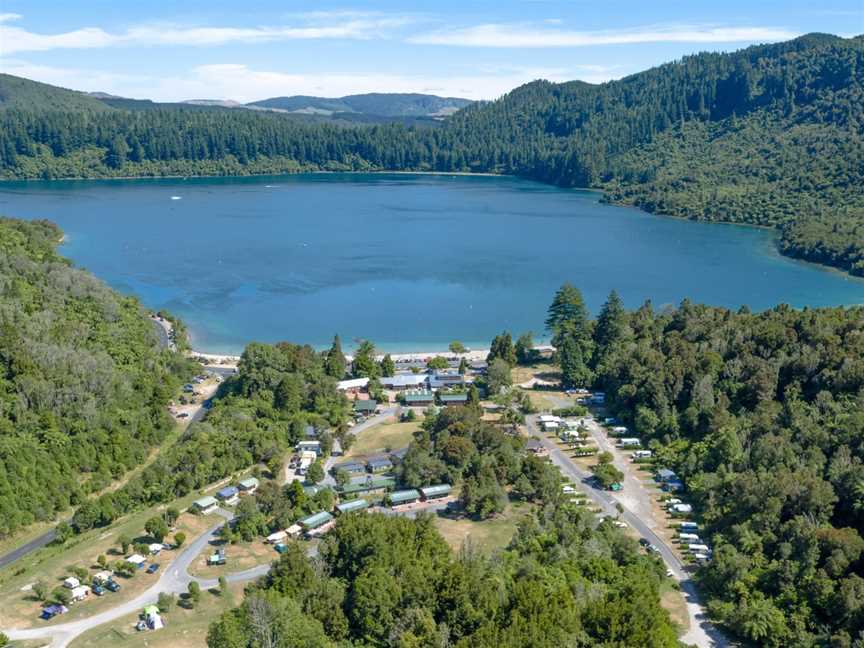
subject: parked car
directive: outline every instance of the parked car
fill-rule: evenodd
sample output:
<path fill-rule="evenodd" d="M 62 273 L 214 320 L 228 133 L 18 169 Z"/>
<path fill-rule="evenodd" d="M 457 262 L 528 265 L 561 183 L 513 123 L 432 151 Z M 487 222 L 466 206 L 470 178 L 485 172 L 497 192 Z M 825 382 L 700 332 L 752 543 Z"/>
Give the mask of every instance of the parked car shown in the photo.
<path fill-rule="evenodd" d="M 112 580 L 107 581 L 104 585 L 105 588 L 112 592 L 118 592 L 121 588 L 119 584 Z"/>
<path fill-rule="evenodd" d="M 154 574 L 159 569 L 160 565 L 157 563 L 151 563 L 148 568 L 147 567 L 146 573 L 150 574 Z"/>
<path fill-rule="evenodd" d="M 92 593 L 97 596 L 103 596 L 105 593 L 105 589 L 99 585 L 94 585 L 92 588 Z"/>
<path fill-rule="evenodd" d="M 650 541 L 645 538 L 640 538 L 638 542 L 639 542 L 640 546 L 644 547 L 646 548 L 650 546 Z"/>

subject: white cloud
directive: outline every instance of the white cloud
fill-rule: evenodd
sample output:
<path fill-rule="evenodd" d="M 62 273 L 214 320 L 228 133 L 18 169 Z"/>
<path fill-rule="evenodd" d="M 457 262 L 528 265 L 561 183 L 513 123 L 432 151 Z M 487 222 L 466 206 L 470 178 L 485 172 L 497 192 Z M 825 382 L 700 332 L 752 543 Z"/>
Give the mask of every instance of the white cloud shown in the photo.
<path fill-rule="evenodd" d="M 574 47 L 661 42 L 717 43 L 724 42 L 761 42 L 785 40 L 796 37 L 797 33 L 783 28 L 769 27 L 729 27 L 681 25 L 671 26 L 652 26 L 622 30 L 596 31 L 592 32 L 540 27 L 524 23 L 509 24 L 499 23 L 490 23 L 465 28 L 443 29 L 412 36 L 407 41 L 418 44 L 496 48 L 533 48 Z"/>
<path fill-rule="evenodd" d="M 539 78 L 562 81 L 577 77 L 592 81 L 601 81 L 610 78 L 607 70 L 584 70 L 585 74 L 579 73 L 580 68 L 500 67 L 475 67 L 453 75 L 353 74 L 290 73 L 256 69 L 237 63 L 214 64 L 195 67 L 185 73 L 165 76 L 137 76 L 107 73 L 96 70 L 61 68 L 34 64 L 20 60 L 4 59 L 1 64 L 5 72 L 58 86 L 86 91 L 102 91 L 131 98 L 148 98 L 158 101 L 178 101 L 190 99 L 230 99 L 246 102 L 272 97 L 300 94 L 332 97 L 367 92 L 416 92 L 476 99 L 493 99 L 520 85 Z"/>
<path fill-rule="evenodd" d="M 21 19 L 23 17 L 19 14 L 11 13 L 0 13 L 0 23 L 2 23 Z"/>
<path fill-rule="evenodd" d="M 412 21 L 409 17 L 341 12 L 333 14 L 317 14 L 304 17 L 301 24 L 288 26 L 222 27 L 183 26 L 154 23 L 132 27 L 122 32 L 112 33 L 97 27 L 87 27 L 55 34 L 42 34 L 31 32 L 21 27 L 2 24 L 21 17 L 15 14 L 0 14 L 0 53 L 8 55 L 20 52 L 75 48 L 80 49 L 136 45 L 141 46 L 186 45 L 192 46 L 221 45 L 229 43 L 253 43 L 289 40 L 328 39 L 368 39 L 382 37 L 390 30 Z"/>

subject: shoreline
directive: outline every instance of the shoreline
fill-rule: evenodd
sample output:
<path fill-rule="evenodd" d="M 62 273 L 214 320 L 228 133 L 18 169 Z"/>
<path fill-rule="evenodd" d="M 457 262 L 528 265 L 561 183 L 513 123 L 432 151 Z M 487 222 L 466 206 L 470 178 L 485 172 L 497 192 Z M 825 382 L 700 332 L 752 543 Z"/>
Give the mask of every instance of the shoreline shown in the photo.
<path fill-rule="evenodd" d="M 230 174 L 196 174 L 182 175 L 178 174 L 154 175 L 90 177 L 78 176 L 46 179 L 42 178 L 12 178 L 0 177 L 0 184 L 17 182 L 38 183 L 66 181 L 86 182 L 124 180 L 186 180 L 227 178 L 240 179 L 251 178 L 284 177 L 303 175 L 333 175 L 337 174 L 352 175 L 417 175 L 440 176 L 467 176 L 509 178 L 516 178 L 540 184 L 549 185 L 539 181 L 510 174 L 487 172 L 455 171 L 432 171 L 390 170 L 377 169 L 379 170 L 349 170 L 341 171 L 319 170 L 309 170 L 287 171 L 272 173 L 251 173 L 242 175 Z M 587 191 L 604 191 L 600 188 L 582 187 L 573 187 L 572 189 Z M 557 187 L 562 189 L 566 187 Z"/>
<path fill-rule="evenodd" d="M 376 353 L 375 358 L 379 362 L 388 354 L 394 362 L 423 362 L 434 357 L 457 358 L 465 358 L 468 362 L 485 361 L 490 350 L 486 348 L 479 349 L 468 349 L 465 353 L 457 354 L 450 351 L 419 351 L 395 353 Z M 223 366 L 236 366 L 240 359 L 241 355 L 210 353 L 193 349 L 186 352 L 187 357 L 201 358 Z M 533 347 L 536 351 L 549 351 L 555 349 L 549 344 L 540 344 Z M 353 360 L 353 354 L 345 353 L 345 358 L 349 361 Z"/>
<path fill-rule="evenodd" d="M 456 358 L 464 358 L 470 362 L 485 360 L 490 349 L 469 349 L 466 353 L 456 354 L 450 351 L 420 351 L 396 353 L 376 353 L 375 360 L 379 362 L 388 354 L 394 362 L 422 362 L 435 357 Z M 193 349 L 186 352 L 187 356 L 194 358 L 203 358 L 211 364 L 232 367 L 236 366 L 240 359 L 241 355 L 210 353 Z M 354 356 L 350 353 L 343 354 L 348 362 L 352 361 Z"/>

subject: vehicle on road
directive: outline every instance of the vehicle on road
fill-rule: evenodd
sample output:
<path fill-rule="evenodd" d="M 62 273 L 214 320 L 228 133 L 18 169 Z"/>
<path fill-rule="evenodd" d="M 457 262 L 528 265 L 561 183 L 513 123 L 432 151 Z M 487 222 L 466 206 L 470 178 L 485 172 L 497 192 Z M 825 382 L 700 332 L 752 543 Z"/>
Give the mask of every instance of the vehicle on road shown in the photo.
<path fill-rule="evenodd" d="M 150 574 L 154 574 L 159 569 L 160 565 L 157 563 L 153 563 L 151 564 L 150 564 L 146 571 L 146 573 Z"/>

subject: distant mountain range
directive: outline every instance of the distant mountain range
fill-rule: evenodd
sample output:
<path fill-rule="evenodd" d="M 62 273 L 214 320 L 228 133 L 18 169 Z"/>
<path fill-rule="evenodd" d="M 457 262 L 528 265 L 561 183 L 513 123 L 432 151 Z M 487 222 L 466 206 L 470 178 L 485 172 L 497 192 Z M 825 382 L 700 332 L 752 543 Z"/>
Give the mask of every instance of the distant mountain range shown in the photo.
<path fill-rule="evenodd" d="M 339 98 L 327 98 L 302 95 L 272 98 L 247 104 L 246 107 L 255 107 L 287 112 L 331 115 L 335 113 L 355 113 L 393 117 L 436 117 L 447 116 L 473 103 L 466 99 L 411 93 L 370 93 L 366 94 L 351 95 Z"/>
<path fill-rule="evenodd" d="M 0 108 L 19 108 L 33 110 L 79 109 L 101 111 L 107 107 L 131 110 L 186 107 L 193 109 L 240 109 L 275 112 L 352 122 L 369 122 L 411 119 L 441 119 L 474 102 L 466 99 L 414 93 L 371 93 L 332 98 L 297 95 L 271 98 L 245 104 L 231 100 L 209 99 L 195 99 L 179 102 L 156 102 L 149 99 L 134 99 L 101 92 L 78 92 L 6 74 L 0 74 Z"/>

